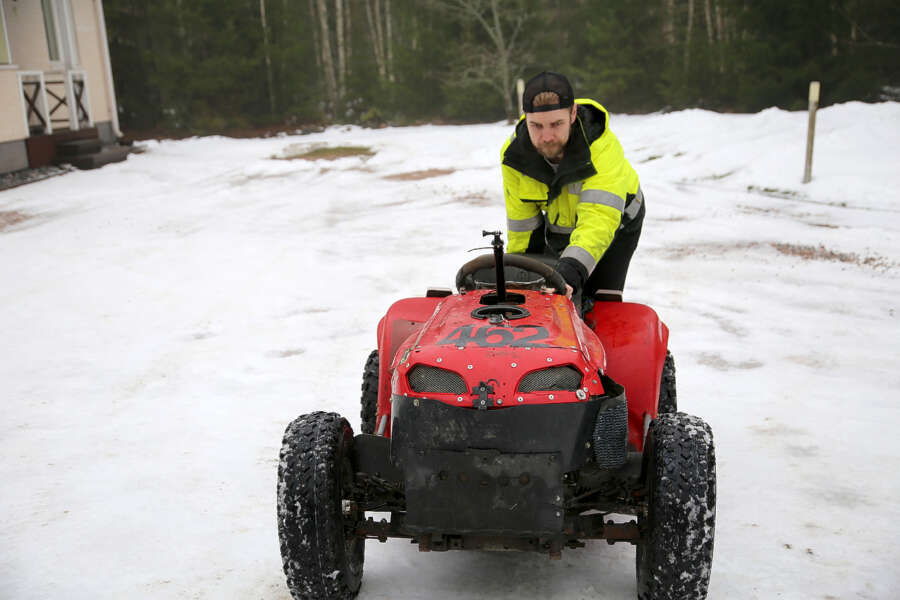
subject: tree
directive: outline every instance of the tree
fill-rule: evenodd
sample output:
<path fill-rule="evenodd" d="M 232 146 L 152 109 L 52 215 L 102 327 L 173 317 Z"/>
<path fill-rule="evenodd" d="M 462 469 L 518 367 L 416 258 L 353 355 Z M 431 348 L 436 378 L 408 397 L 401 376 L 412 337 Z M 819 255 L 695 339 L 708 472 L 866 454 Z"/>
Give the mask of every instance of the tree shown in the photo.
<path fill-rule="evenodd" d="M 499 0 L 434 0 L 435 4 L 456 19 L 474 25 L 487 37 L 487 41 L 475 39 L 461 45 L 459 54 L 460 60 L 452 71 L 462 84 L 486 84 L 502 97 L 504 111 L 511 123 L 519 114 L 512 101 L 514 82 L 522 73 L 527 62 L 527 55 L 523 32 L 530 16 L 522 2 L 516 2 L 501 8 Z"/>

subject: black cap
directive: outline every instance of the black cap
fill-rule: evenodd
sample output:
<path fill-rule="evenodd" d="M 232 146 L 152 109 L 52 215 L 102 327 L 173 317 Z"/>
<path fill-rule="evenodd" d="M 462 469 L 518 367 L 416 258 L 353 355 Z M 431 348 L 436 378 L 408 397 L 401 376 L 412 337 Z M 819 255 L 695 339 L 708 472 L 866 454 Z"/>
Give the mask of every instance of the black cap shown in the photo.
<path fill-rule="evenodd" d="M 551 72 L 542 72 L 528 81 L 525 86 L 522 101 L 524 112 L 529 113 L 556 110 L 571 107 L 574 103 L 574 93 L 571 85 L 565 76 Z M 555 104 L 533 107 L 533 98 L 544 92 L 553 92 L 559 96 L 559 102 Z"/>

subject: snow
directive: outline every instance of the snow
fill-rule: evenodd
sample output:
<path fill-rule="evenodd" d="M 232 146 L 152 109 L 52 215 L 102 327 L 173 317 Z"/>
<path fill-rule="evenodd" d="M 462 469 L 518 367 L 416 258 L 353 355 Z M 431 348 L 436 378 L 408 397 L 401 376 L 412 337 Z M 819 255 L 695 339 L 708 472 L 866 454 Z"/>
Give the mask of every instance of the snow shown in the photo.
<path fill-rule="evenodd" d="M 282 431 L 298 413 L 337 410 L 358 427 L 360 379 L 379 317 L 395 299 L 422 294 L 428 285 L 449 287 L 469 248 L 487 246 L 480 230 L 505 228 L 498 159 L 509 125 L 368 129 L 333 127 L 320 134 L 251 140 L 214 137 L 148 143 L 146 152 L 96 171 L 76 172 L 0 193 L 0 210 L 31 216 L 0 232 L 0 379 L 4 411 L 0 426 L 0 598 L 286 598 L 275 523 L 275 482 Z M 718 506 L 710 598 L 892 598 L 900 581 L 900 494 L 897 392 L 900 388 L 900 202 L 900 104 L 848 103 L 819 111 L 812 183 L 801 185 L 807 115 L 773 109 L 750 115 L 723 115 L 697 110 L 642 116 L 614 115 L 612 125 L 642 181 L 649 209 L 625 297 L 652 305 L 670 327 L 681 410 L 701 416 L 713 427 L 717 450 Z M 421 553 L 396 539 L 385 544 L 369 541 L 361 598 L 634 598 L 634 548 L 594 542 L 551 562 L 545 556 L 514 553 Z M 366 145 L 376 154 L 333 161 L 274 160 L 290 144 Z M 406 181 L 383 176 L 452 167 L 452 174 Z"/>

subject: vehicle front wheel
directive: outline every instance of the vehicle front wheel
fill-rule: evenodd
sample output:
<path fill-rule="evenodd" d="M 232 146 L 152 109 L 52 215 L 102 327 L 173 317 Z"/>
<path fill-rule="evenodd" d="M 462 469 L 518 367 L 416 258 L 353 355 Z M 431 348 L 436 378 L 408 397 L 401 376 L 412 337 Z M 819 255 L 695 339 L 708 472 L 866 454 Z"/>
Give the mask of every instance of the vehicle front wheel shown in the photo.
<path fill-rule="evenodd" d="M 676 374 L 674 359 L 671 353 L 667 351 L 662 370 L 660 385 L 658 405 L 658 413 L 677 413 Z"/>
<path fill-rule="evenodd" d="M 638 598 L 642 600 L 702 600 L 706 597 L 712 564 L 715 520 L 716 485 L 715 457 L 712 430 L 702 419 L 682 413 L 660 415 L 651 425 L 644 451 L 648 500 L 647 514 L 638 519 L 642 537 L 637 547 L 636 563 Z"/>
<path fill-rule="evenodd" d="M 361 390 L 361 433 L 374 434 L 376 425 L 379 378 L 379 356 L 377 348 L 371 352 L 365 364 L 362 381 Z"/>
<path fill-rule="evenodd" d="M 356 597 L 361 583 L 364 558 L 364 539 L 355 536 L 355 528 L 362 516 L 352 503 L 343 501 L 352 498 L 354 472 L 350 462 L 353 439 L 353 432 L 346 420 L 334 413 L 316 412 L 298 417 L 286 429 L 280 454 L 277 491 L 277 519 L 282 561 L 288 587 L 295 600 L 347 600 Z"/>

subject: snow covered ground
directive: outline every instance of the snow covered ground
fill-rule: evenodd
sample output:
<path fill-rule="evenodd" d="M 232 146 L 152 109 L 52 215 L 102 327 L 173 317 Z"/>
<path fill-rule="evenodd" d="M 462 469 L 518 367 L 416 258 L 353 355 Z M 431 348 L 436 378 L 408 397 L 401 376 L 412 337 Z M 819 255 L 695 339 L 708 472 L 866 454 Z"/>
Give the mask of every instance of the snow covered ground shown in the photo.
<path fill-rule="evenodd" d="M 0 193 L 0 214 L 16 215 L 0 234 L 0 599 L 117 598 L 289 599 L 280 565 L 274 509 L 277 456 L 283 429 L 297 414 L 318 409 L 340 411 L 357 427 L 360 376 L 380 316 L 394 299 L 422 294 L 428 285 L 450 286 L 469 249 L 483 244 L 481 229 L 505 228 L 498 164 L 500 146 L 511 127 L 494 124 L 462 127 L 333 128 L 316 135 L 254 140 L 206 138 L 148 144 L 147 152 L 92 172 L 77 172 Z M 653 305 L 671 329 L 681 409 L 705 417 L 716 432 L 719 480 L 716 546 L 710 599 L 894 599 L 900 586 L 900 410 L 900 104 L 850 104 L 819 111 L 813 183 L 801 185 L 807 115 L 771 109 L 752 115 L 723 115 L 697 110 L 660 115 L 614 116 L 612 125 L 642 180 L 649 204 L 642 239 L 632 264 L 625 298 Z M 634 597 L 634 549 L 597 543 L 552 562 L 542 555 L 480 553 L 420 553 L 406 542 L 369 543 L 361 599 L 502 598 L 626 599 Z M 367 145 L 376 154 L 333 161 L 274 160 L 290 144 Z M 385 178 L 430 169 L 455 169 L 453 173 L 425 178 Z"/>

